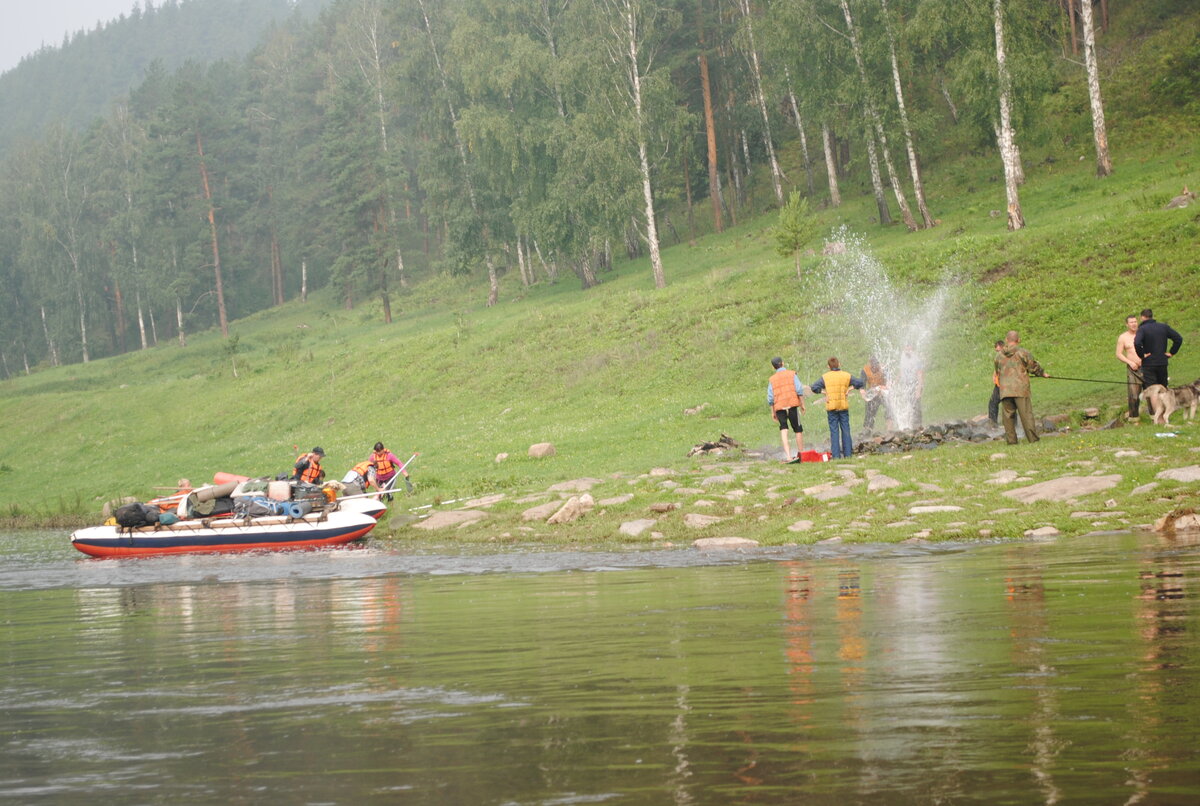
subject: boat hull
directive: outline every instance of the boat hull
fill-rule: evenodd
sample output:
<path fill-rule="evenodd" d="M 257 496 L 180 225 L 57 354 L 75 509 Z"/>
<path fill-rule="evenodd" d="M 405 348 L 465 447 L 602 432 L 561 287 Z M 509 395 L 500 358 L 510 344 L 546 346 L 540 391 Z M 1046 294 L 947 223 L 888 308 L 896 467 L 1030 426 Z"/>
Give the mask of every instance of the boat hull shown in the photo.
<path fill-rule="evenodd" d="M 84 528 L 72 534 L 72 544 L 79 551 L 92 557 L 126 557 L 171 554 L 307 549 L 343 545 L 364 537 L 376 524 L 376 519 L 367 513 L 336 511 L 322 517 L 316 514 L 295 520 L 279 517 L 260 518 L 249 521 L 230 519 L 209 522 L 187 522 L 166 526 L 126 529 L 114 526 L 101 526 Z"/>

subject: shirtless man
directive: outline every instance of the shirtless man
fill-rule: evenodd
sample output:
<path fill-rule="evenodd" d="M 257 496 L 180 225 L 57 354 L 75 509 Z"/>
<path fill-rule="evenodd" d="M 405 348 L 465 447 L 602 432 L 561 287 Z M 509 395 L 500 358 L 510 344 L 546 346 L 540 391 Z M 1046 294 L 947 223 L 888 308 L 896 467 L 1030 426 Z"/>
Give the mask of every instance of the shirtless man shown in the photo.
<path fill-rule="evenodd" d="M 1141 358 L 1137 353 L 1134 342 L 1139 323 L 1138 317 L 1131 315 L 1125 319 L 1126 329 L 1117 337 L 1116 346 L 1116 358 L 1125 364 L 1127 369 L 1128 419 L 1137 420 L 1139 416 L 1139 400 L 1143 385 L 1143 377 L 1141 371 Z"/>

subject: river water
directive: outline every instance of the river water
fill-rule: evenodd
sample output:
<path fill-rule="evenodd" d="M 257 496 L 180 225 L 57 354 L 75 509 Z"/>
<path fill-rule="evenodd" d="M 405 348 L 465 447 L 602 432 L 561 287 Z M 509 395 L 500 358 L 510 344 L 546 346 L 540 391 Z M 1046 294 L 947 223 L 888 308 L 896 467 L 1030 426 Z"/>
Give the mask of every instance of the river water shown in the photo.
<path fill-rule="evenodd" d="M 796 548 L 713 554 L 686 549 L 626 553 L 532 552 L 485 556 L 386 547 L 290 553 L 97 560 L 76 556 L 63 532 L 0 533 L 0 802 L 28 804 L 561 804 L 1198 803 L 1200 794 L 1200 539 L 1146 534 L 1096 535 L 1069 540 L 930 547 Z"/>

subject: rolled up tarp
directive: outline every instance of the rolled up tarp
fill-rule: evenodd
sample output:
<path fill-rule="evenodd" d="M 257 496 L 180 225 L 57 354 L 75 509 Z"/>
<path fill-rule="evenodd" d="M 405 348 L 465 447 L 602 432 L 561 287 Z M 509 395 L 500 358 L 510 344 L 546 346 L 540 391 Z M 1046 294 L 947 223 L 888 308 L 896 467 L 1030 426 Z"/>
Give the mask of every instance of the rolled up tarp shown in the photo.
<path fill-rule="evenodd" d="M 205 502 L 218 498 L 231 496 L 237 487 L 239 482 L 234 481 L 230 481 L 217 485 L 203 487 L 193 493 L 197 502 Z"/>
<path fill-rule="evenodd" d="M 226 472 L 215 472 L 213 479 L 213 484 L 220 485 L 233 481 L 232 482 L 238 483 L 248 481 L 250 477 Z"/>

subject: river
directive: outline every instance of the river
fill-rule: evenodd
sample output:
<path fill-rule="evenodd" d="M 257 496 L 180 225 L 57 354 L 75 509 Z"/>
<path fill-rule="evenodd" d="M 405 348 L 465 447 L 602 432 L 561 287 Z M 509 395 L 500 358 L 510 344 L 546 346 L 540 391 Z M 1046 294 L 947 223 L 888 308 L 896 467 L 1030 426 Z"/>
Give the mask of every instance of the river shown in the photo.
<path fill-rule="evenodd" d="M 688 549 L 613 553 L 533 551 L 488 555 L 384 546 L 312 552 L 94 560 L 76 554 L 61 531 L 0 533 L 0 802 L 28 804 L 559 804 L 1197 803 L 1200 791 L 1200 537 L 1122 533 L 1054 541 L 932 546 L 805 547 L 704 553 Z"/>

